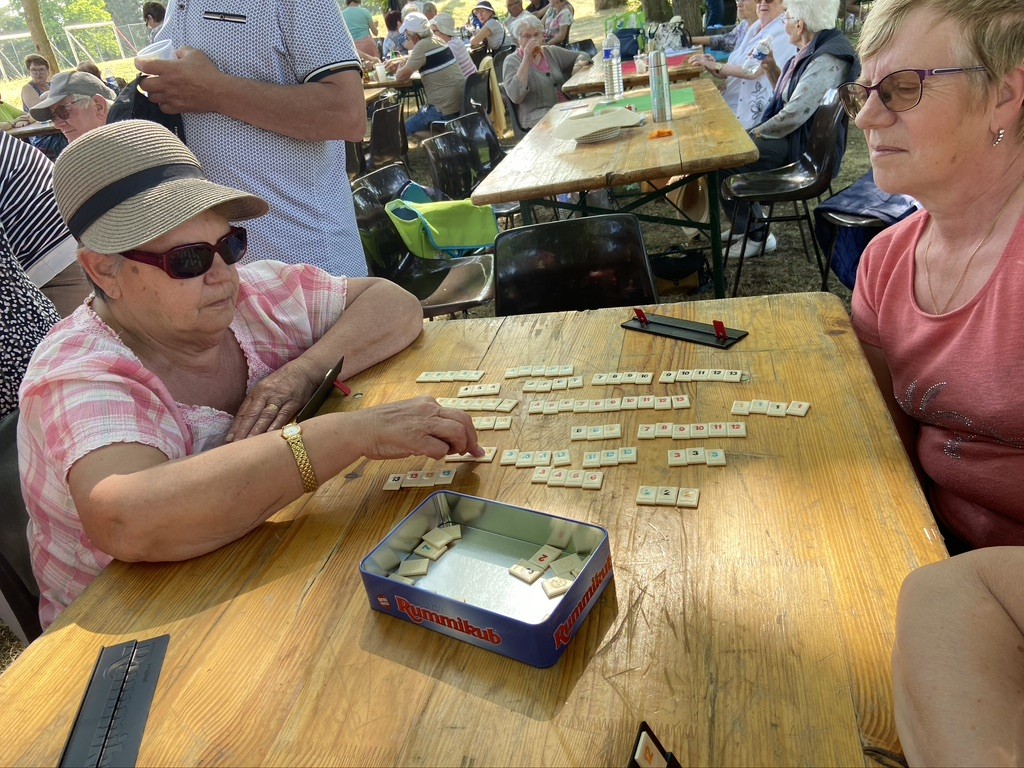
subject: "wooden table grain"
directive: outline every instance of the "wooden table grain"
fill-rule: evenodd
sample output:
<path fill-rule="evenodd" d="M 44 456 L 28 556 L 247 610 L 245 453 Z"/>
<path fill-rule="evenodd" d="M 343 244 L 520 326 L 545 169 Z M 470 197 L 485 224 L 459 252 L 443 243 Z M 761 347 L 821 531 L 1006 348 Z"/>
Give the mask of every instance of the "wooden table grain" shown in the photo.
<path fill-rule="evenodd" d="M 575 73 L 564 83 L 561 90 L 568 96 L 575 96 L 586 95 L 604 92 L 604 74 L 603 61 L 598 57 L 592 66 L 583 67 Z M 695 79 L 699 77 L 704 70 L 699 66 L 683 63 L 668 67 L 669 82 L 673 83 Z M 649 86 L 649 73 L 638 74 L 634 71 L 623 72 L 623 85 L 625 89 L 642 88 Z M 699 46 L 695 52 L 702 50 Z"/>
<path fill-rule="evenodd" d="M 518 397 L 523 379 L 503 380 L 507 366 L 571 363 L 588 384 L 576 397 L 610 397 L 639 392 L 639 386 L 589 387 L 596 372 L 669 370 L 713 366 L 749 370 L 748 383 L 701 382 L 644 387 L 644 393 L 690 393 L 691 410 L 539 416 L 516 407 L 510 432 L 482 432 L 484 444 L 517 449 L 570 447 L 578 467 L 582 449 L 568 434 L 576 424 L 622 423 L 624 439 L 615 445 L 637 445 L 641 462 L 607 469 L 602 492 L 531 485 L 529 469 L 460 463 L 453 489 L 607 527 L 616 577 L 556 666 L 540 670 L 370 610 L 357 564 L 431 489 L 380 490 L 388 474 L 433 466 L 432 460 L 360 461 L 238 542 L 182 564 L 114 564 L 0 678 L 0 765 L 56 765 L 101 646 L 168 633 L 171 639 L 139 755 L 139 765 L 625 765 L 638 723 L 645 719 L 684 765 L 874 765 L 900 753 L 892 715 L 890 661 L 897 590 L 910 569 L 945 557 L 940 538 L 840 301 L 822 293 L 664 305 L 650 310 L 750 330 L 750 335 L 727 352 L 620 329 L 626 309 L 433 322 L 409 349 L 349 381 L 356 396 L 329 402 L 329 408 L 357 409 L 414 395 L 455 396 L 458 384 L 415 384 L 421 370 L 482 369 L 507 397 Z M 667 468 L 668 440 L 636 441 L 638 423 L 728 420 L 734 398 L 812 401 L 806 418 L 749 416 L 747 439 L 705 440 L 726 448 L 727 467 Z M 699 510 L 637 506 L 634 495 L 641 484 L 700 487 Z"/>
<path fill-rule="evenodd" d="M 24 126 L 8 129 L 6 133 L 20 139 L 26 140 L 33 137 L 59 134 L 60 131 L 53 122 L 49 121 L 34 122 Z"/>
<path fill-rule="evenodd" d="M 725 291 L 718 195 L 718 172 L 754 161 L 759 156 L 756 146 L 725 103 L 714 83 L 708 79 L 698 79 L 678 87 L 693 87 L 695 104 L 673 106 L 672 121 L 624 129 L 618 138 L 594 144 L 583 144 L 553 137 L 556 127 L 583 108 L 597 104 L 598 97 L 556 105 L 526 135 L 473 191 L 471 198 L 476 205 L 510 202 L 540 201 L 560 194 L 618 186 L 641 181 L 666 180 L 673 176 L 708 176 L 711 222 L 704 226 L 710 234 L 716 296 L 722 297 Z M 617 210 L 636 213 L 640 219 L 665 223 L 664 217 L 651 217 L 637 210 L 651 198 L 620 205 Z M 671 129 L 673 136 L 652 139 L 650 134 L 657 129 Z M 694 226 L 689 222 L 676 218 L 670 222 L 680 225 Z M 590 207 L 593 212 L 602 213 L 603 209 Z"/>

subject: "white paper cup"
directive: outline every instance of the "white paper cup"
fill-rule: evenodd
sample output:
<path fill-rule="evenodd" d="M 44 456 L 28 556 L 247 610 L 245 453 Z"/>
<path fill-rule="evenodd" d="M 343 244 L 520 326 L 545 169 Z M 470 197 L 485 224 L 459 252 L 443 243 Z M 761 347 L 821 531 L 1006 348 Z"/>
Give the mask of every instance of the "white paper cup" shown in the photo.
<path fill-rule="evenodd" d="M 173 43 L 169 40 L 164 40 L 146 46 L 138 51 L 135 57 L 137 59 L 153 59 L 176 60 L 176 53 Z"/>
<path fill-rule="evenodd" d="M 635 67 L 636 74 L 645 74 L 648 70 L 647 60 L 646 55 L 641 54 L 634 57 Z"/>
<path fill-rule="evenodd" d="M 374 65 L 374 69 L 376 76 L 378 82 L 383 83 L 387 80 L 387 73 L 385 65 L 382 63 L 378 63 Z"/>

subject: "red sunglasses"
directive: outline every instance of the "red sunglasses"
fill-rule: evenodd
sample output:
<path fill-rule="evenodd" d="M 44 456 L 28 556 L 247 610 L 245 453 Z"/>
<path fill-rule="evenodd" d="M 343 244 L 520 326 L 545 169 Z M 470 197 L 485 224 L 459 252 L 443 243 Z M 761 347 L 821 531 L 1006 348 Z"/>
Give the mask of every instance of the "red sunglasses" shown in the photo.
<path fill-rule="evenodd" d="M 130 260 L 160 268 L 172 279 L 189 279 L 203 275 L 211 269 L 216 253 L 221 256 L 225 264 L 234 264 L 243 258 L 247 251 L 247 233 L 244 228 L 231 226 L 229 232 L 214 244 L 204 243 L 184 244 L 173 248 L 163 253 L 152 253 L 135 250 L 123 252 L 122 256 Z"/>

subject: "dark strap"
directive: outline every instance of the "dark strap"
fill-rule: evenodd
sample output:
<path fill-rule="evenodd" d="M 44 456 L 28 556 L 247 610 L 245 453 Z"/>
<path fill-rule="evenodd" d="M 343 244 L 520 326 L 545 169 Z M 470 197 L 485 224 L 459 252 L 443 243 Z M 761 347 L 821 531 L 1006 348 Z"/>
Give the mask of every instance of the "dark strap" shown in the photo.
<path fill-rule="evenodd" d="M 99 190 L 83 203 L 67 222 L 69 229 L 74 237 L 80 240 L 83 233 L 102 216 L 119 204 L 139 193 L 171 180 L 189 178 L 206 179 L 200 167 L 190 164 L 169 164 L 145 169 L 118 180 Z"/>

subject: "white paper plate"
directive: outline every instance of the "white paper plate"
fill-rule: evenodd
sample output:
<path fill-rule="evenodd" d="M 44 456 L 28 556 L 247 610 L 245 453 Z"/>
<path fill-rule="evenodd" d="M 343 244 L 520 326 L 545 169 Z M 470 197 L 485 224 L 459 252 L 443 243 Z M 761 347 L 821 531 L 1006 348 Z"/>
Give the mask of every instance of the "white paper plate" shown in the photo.
<path fill-rule="evenodd" d="M 600 142 L 612 139 L 618 137 L 622 131 L 621 127 L 615 126 L 603 129 L 581 136 L 576 139 L 576 144 L 587 144 Z"/>

